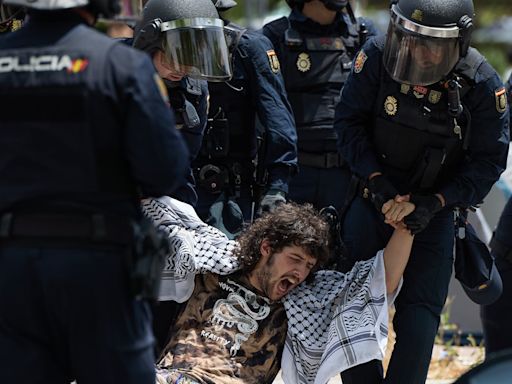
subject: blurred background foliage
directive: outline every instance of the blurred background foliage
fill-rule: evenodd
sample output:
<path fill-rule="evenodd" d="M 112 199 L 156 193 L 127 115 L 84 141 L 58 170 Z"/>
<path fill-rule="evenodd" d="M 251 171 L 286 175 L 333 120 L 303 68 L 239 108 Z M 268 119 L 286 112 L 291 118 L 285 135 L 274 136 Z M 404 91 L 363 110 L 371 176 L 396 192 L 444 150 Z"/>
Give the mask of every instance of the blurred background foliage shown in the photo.
<path fill-rule="evenodd" d="M 475 31 L 472 45 L 479 49 L 501 75 L 507 76 L 512 66 L 512 0 L 474 0 L 476 17 L 475 22 Z M 290 12 L 285 0 L 237 0 L 238 6 L 225 13 L 225 17 L 240 24 L 257 29 L 267 22 Z M 350 0 L 357 14 L 371 18 L 384 33 L 387 25 L 389 0 Z"/>

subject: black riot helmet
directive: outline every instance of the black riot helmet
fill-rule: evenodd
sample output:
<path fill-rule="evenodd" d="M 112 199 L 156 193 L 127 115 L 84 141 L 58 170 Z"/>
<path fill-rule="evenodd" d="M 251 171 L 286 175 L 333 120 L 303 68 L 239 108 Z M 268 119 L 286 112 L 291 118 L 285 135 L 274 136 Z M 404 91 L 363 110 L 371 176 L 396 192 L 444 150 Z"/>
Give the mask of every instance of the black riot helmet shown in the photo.
<path fill-rule="evenodd" d="M 412 85 L 431 85 L 441 80 L 451 72 L 461 57 L 466 55 L 469 47 L 473 25 L 474 8 L 472 0 L 392 0 L 391 15 L 383 58 L 385 67 L 390 76 L 396 81 Z"/>
<path fill-rule="evenodd" d="M 69 9 L 80 7 L 88 7 L 96 16 L 100 16 L 106 19 L 114 19 L 124 21 L 134 21 L 138 20 L 140 16 L 141 6 L 140 0 L 4 0 L 4 3 L 36 10 L 47 11 L 53 11 Z"/>
<path fill-rule="evenodd" d="M 224 24 L 211 0 L 149 0 L 144 6 L 142 14 L 142 20 L 136 25 L 134 35 L 134 46 L 151 54 L 158 50 L 164 51 L 166 60 L 166 65 L 175 72 L 195 78 L 204 79 L 210 81 L 227 81 L 231 76 L 228 50 L 223 28 Z"/>
<path fill-rule="evenodd" d="M 340 11 L 346 7 L 348 3 L 348 0 L 321 0 L 321 1 L 326 7 L 327 8 L 334 11 Z M 297 8 L 301 9 L 304 3 L 311 1 L 312 0 L 286 0 L 287 4 L 292 8 Z"/>
<path fill-rule="evenodd" d="M 236 6 L 237 5 L 236 1 L 232 0 L 212 0 L 214 5 L 218 11 L 219 12 L 223 12 L 228 10 Z"/>

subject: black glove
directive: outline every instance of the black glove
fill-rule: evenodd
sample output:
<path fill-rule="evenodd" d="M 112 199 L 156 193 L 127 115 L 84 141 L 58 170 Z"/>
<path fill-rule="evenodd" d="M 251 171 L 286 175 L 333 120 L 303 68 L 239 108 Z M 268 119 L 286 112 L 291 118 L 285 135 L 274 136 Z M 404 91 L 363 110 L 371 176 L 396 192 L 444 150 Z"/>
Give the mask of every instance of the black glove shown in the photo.
<path fill-rule="evenodd" d="M 269 212 L 276 208 L 280 204 L 286 203 L 286 199 L 285 194 L 283 191 L 275 189 L 271 189 L 267 191 L 260 201 L 258 210 L 257 215 L 260 216 L 265 212 Z"/>
<path fill-rule="evenodd" d="M 415 204 L 415 210 L 404 219 L 404 222 L 413 235 L 418 233 L 425 229 L 434 215 L 442 209 L 442 204 L 439 198 L 434 195 L 412 195 L 409 201 Z"/>
<path fill-rule="evenodd" d="M 381 213 L 383 204 L 389 200 L 395 198 L 399 193 L 395 187 L 389 182 L 385 176 L 381 175 L 376 175 L 368 181 L 368 187 L 370 194 L 370 198 L 376 209 Z"/>

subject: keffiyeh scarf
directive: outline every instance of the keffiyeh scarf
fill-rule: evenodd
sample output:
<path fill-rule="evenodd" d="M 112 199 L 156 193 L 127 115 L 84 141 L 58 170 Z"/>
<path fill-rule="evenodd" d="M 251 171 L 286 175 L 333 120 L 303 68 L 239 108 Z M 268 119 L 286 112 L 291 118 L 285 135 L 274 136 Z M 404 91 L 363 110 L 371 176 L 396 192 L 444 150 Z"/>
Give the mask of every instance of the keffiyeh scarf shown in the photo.
<path fill-rule="evenodd" d="M 385 274 L 382 250 L 373 259 L 356 263 L 350 272 L 344 274 L 334 271 L 320 271 L 315 274 L 314 281 L 309 284 L 303 283 L 287 295 L 283 300 L 288 319 L 288 333 L 282 359 L 282 373 L 284 382 L 289 384 L 304 383 L 324 384 L 334 375 L 356 365 L 375 359 L 383 359 L 387 338 L 388 306 L 395 297 L 386 297 Z M 195 274 L 209 272 L 225 275 L 235 272 L 240 266 L 233 254 L 237 241 L 230 240 L 221 232 L 201 221 L 191 206 L 168 197 L 157 199 L 147 199 L 142 202 L 143 211 L 161 229 L 167 233 L 171 242 L 171 251 L 164 267 L 159 300 L 186 301 L 193 292 Z"/>

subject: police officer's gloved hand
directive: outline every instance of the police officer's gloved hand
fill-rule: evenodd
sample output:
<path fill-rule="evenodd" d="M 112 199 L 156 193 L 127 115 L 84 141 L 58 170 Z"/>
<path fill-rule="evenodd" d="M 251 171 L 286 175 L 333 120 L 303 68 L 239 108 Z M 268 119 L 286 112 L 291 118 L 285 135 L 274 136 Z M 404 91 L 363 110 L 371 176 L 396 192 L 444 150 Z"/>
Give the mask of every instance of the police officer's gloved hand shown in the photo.
<path fill-rule="evenodd" d="M 410 214 L 404 218 L 404 222 L 413 235 L 418 233 L 425 229 L 434 215 L 442 209 L 442 201 L 435 195 L 412 195 L 409 201 L 415 204 L 415 210 Z"/>
<path fill-rule="evenodd" d="M 399 193 L 398 191 L 385 176 L 381 175 L 377 175 L 368 180 L 368 187 L 370 194 L 370 198 L 372 202 L 378 211 L 382 213 L 382 207 L 384 203 L 391 199 L 394 199 Z"/>
<path fill-rule="evenodd" d="M 284 192 L 280 190 L 274 189 L 269 189 L 265 194 L 260 201 L 260 202 L 257 214 L 259 216 L 266 212 L 270 212 L 271 211 L 281 204 L 286 203 L 286 197 Z"/>

